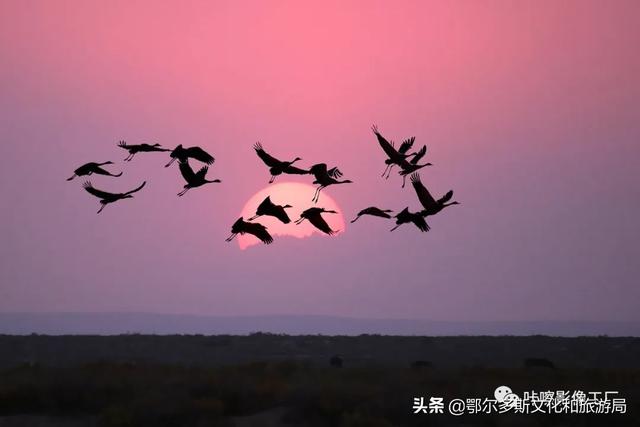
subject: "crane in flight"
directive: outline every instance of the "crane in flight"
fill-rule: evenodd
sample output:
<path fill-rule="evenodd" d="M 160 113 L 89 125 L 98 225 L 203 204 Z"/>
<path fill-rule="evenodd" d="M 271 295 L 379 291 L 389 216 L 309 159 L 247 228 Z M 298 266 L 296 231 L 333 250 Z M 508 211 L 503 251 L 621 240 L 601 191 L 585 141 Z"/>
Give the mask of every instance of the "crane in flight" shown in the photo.
<path fill-rule="evenodd" d="M 294 222 L 298 225 L 301 224 L 306 218 L 311 224 L 319 230 L 328 235 L 332 235 L 338 232 L 340 230 L 332 230 L 328 224 L 325 220 L 321 215 L 323 213 L 329 213 L 336 214 L 337 212 L 333 210 L 327 210 L 323 208 L 316 207 L 312 207 L 302 212 L 299 219 Z"/>
<path fill-rule="evenodd" d="M 258 238 L 262 242 L 267 245 L 273 243 L 273 238 L 268 232 L 266 227 L 260 223 L 244 221 L 243 217 L 241 217 L 232 225 L 231 234 L 226 240 L 228 242 L 232 241 L 238 234 L 250 234 Z"/>
<path fill-rule="evenodd" d="M 374 206 L 372 206 L 362 210 L 357 214 L 356 218 L 351 221 L 352 224 L 357 221 L 362 215 L 367 215 L 389 219 L 392 217 L 388 214 L 394 212 L 391 210 L 383 210 Z"/>
<path fill-rule="evenodd" d="M 320 163 L 312 166 L 309 170 L 310 173 L 314 175 L 315 179 L 312 184 L 318 184 L 313 199 L 314 203 L 317 203 L 319 199 L 320 193 L 323 189 L 331 185 L 340 184 L 352 183 L 352 180 L 337 180 L 344 174 L 336 167 L 328 169 L 326 163 Z"/>
<path fill-rule="evenodd" d="M 133 198 L 132 194 L 140 191 L 146 184 L 146 180 L 138 187 L 130 191 L 123 193 L 110 193 L 105 191 L 99 190 L 92 186 L 91 181 L 87 181 L 83 184 L 83 188 L 88 192 L 94 196 L 100 199 L 101 208 L 97 211 L 98 215 L 104 208 L 108 204 L 121 200 L 128 198 Z"/>
<path fill-rule="evenodd" d="M 115 174 L 109 172 L 101 167 L 101 166 L 113 164 L 114 163 L 110 161 L 102 162 L 103 163 L 90 162 L 83 165 L 79 167 L 75 170 L 73 175 L 66 180 L 71 181 L 77 176 L 89 176 L 93 174 L 105 175 L 107 176 L 118 177 L 122 175 L 122 172 Z"/>
<path fill-rule="evenodd" d="M 182 175 L 186 182 L 184 186 L 182 191 L 177 194 L 180 197 L 187 193 L 190 189 L 199 187 L 209 183 L 219 183 L 222 181 L 218 179 L 210 180 L 206 180 L 206 175 L 208 170 L 208 166 L 202 167 L 199 171 L 194 173 L 193 169 L 189 165 L 188 161 L 179 161 L 179 169 Z"/>
<path fill-rule="evenodd" d="M 269 183 L 273 183 L 277 176 L 283 174 L 294 174 L 301 175 L 308 174 L 309 171 L 292 166 L 294 163 L 303 159 L 297 157 L 291 161 L 282 161 L 272 156 L 265 151 L 259 142 L 254 145 L 254 149 L 259 158 L 268 166 L 271 176 Z"/>
<path fill-rule="evenodd" d="M 119 141 L 118 146 L 128 151 L 129 155 L 123 161 L 131 161 L 136 154 L 140 152 L 166 152 L 171 151 L 170 149 L 162 148 L 160 144 L 157 143 L 153 144 L 145 144 L 147 143 L 139 144 L 128 144 L 124 141 Z"/>
<path fill-rule="evenodd" d="M 184 148 L 180 143 L 170 154 L 171 160 L 164 167 L 169 167 L 173 162 L 177 160 L 180 162 L 186 162 L 189 158 L 197 160 L 207 165 L 211 165 L 215 162 L 215 158 L 203 149 L 197 146 L 190 147 Z"/>
<path fill-rule="evenodd" d="M 420 212 L 424 217 L 437 214 L 446 207 L 460 204 L 459 202 L 455 201 L 448 203 L 453 196 L 453 190 L 451 190 L 439 199 L 435 200 L 425 186 L 422 184 L 420 176 L 417 172 L 411 175 L 411 181 L 419 201 L 424 209 Z"/>
<path fill-rule="evenodd" d="M 268 195 L 260 204 L 257 208 L 256 215 L 248 219 L 249 222 L 263 215 L 275 217 L 283 223 L 286 224 L 290 223 L 291 221 L 285 209 L 292 208 L 292 206 L 288 204 L 284 205 L 277 205 L 272 202 Z"/>

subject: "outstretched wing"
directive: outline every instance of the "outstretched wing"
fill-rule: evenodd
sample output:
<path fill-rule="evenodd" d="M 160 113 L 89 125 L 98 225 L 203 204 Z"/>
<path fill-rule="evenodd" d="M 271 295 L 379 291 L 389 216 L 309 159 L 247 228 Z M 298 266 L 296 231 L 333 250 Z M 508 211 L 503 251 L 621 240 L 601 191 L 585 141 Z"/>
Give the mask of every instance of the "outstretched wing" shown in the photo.
<path fill-rule="evenodd" d="M 204 166 L 195 174 L 198 179 L 200 179 L 204 180 L 206 176 L 208 170 L 208 166 Z"/>
<path fill-rule="evenodd" d="M 131 194 L 139 191 L 146 185 L 146 181 L 142 181 L 144 182 L 139 186 L 136 188 L 125 193 L 123 194 Z"/>
<path fill-rule="evenodd" d="M 320 214 L 316 214 L 318 215 L 311 215 L 311 216 L 307 218 L 314 226 L 323 232 L 329 235 L 332 235 L 336 233 L 334 230 L 332 230 L 328 224 Z"/>
<path fill-rule="evenodd" d="M 417 173 L 413 173 L 410 178 L 418 198 L 420 202 L 426 210 L 427 209 L 432 208 L 436 203 L 434 199 L 426 188 L 421 182 L 420 175 Z"/>
<path fill-rule="evenodd" d="M 274 211 L 274 216 L 282 222 L 282 223 L 287 224 L 291 222 L 291 220 L 286 212 L 286 210 L 281 206 L 277 206 L 275 210 Z"/>
<path fill-rule="evenodd" d="M 283 169 L 283 172 L 287 174 L 297 174 L 301 175 L 308 174 L 311 172 L 308 170 L 301 169 L 290 165 Z"/>
<path fill-rule="evenodd" d="M 372 129 L 377 138 L 379 144 L 385 153 L 390 158 L 396 157 L 398 153 L 391 143 L 382 136 L 379 132 L 375 124 Z"/>
<path fill-rule="evenodd" d="M 426 154 L 427 149 L 426 145 L 423 145 L 423 146 L 414 156 L 411 161 L 412 164 L 417 164 L 422 157 Z"/>
<path fill-rule="evenodd" d="M 439 204 L 443 204 L 449 201 L 453 196 L 453 190 L 451 190 L 448 192 L 436 202 Z"/>
<path fill-rule="evenodd" d="M 266 209 L 274 204 L 272 202 L 269 195 L 258 205 L 257 210 L 257 211 Z"/>
<path fill-rule="evenodd" d="M 430 230 L 430 228 L 426 222 L 425 218 L 421 215 L 413 215 L 411 220 L 413 224 L 423 232 L 426 232 Z"/>
<path fill-rule="evenodd" d="M 96 189 L 97 188 L 93 187 L 91 182 L 89 181 L 85 181 L 87 182 L 83 183 L 83 188 L 88 192 L 98 198 L 103 199 L 115 196 L 115 194 Z"/>
<path fill-rule="evenodd" d="M 404 141 L 403 141 L 398 151 L 401 154 L 406 154 L 408 150 L 412 147 L 415 141 L 415 137 L 412 137 L 408 139 Z"/>
<path fill-rule="evenodd" d="M 188 182 L 192 182 L 197 178 L 196 175 L 190 166 L 188 162 L 180 162 L 179 165 L 179 169 L 184 179 Z"/>
<path fill-rule="evenodd" d="M 337 179 L 343 176 L 343 173 L 336 167 L 333 168 L 327 171 L 328 175 L 332 177 Z"/>
<path fill-rule="evenodd" d="M 215 158 L 200 147 L 195 146 L 188 149 L 188 156 L 194 159 L 209 165 L 214 164 Z"/>
<path fill-rule="evenodd" d="M 256 153 L 265 164 L 270 167 L 274 167 L 280 165 L 281 161 L 277 159 L 265 152 L 261 144 L 259 142 L 255 144 L 254 143 L 254 148 L 256 152 Z"/>
<path fill-rule="evenodd" d="M 266 244 L 272 244 L 273 240 L 272 236 L 268 233 L 267 228 L 263 225 L 259 223 L 245 222 L 246 232 L 253 235 Z"/>

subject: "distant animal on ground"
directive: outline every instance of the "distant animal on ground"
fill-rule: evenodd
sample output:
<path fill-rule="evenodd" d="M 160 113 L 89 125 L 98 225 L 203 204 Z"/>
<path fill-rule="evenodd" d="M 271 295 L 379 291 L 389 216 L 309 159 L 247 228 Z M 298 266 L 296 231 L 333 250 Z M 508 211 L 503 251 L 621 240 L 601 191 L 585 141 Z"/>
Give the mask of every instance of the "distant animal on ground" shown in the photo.
<path fill-rule="evenodd" d="M 139 191 L 146 185 L 146 180 L 138 187 L 133 190 L 123 193 L 111 193 L 96 189 L 92 186 L 91 182 L 87 181 L 82 185 L 86 191 L 102 200 L 100 200 L 101 208 L 97 211 L 98 215 L 104 208 L 108 204 L 116 202 L 116 201 L 128 198 L 133 198 L 132 194 Z"/>
<path fill-rule="evenodd" d="M 231 236 L 225 240 L 229 242 L 235 238 L 239 234 L 245 234 L 245 233 L 253 235 L 265 244 L 271 244 L 273 240 L 272 236 L 268 232 L 266 227 L 260 223 L 244 221 L 243 217 L 241 217 L 232 225 Z"/>
<path fill-rule="evenodd" d="M 294 163 L 303 159 L 297 157 L 291 161 L 282 161 L 272 156 L 265 151 L 259 142 L 254 145 L 254 149 L 259 158 L 270 168 L 271 177 L 269 183 L 273 183 L 277 176 L 283 174 L 296 174 L 301 175 L 310 173 L 309 171 L 292 166 Z"/>
<path fill-rule="evenodd" d="M 102 168 L 101 166 L 113 164 L 114 163 L 110 161 L 102 162 L 103 163 L 90 162 L 83 165 L 76 169 L 71 177 L 67 178 L 67 181 L 71 181 L 77 176 L 89 176 L 93 174 L 105 175 L 114 177 L 118 177 L 122 175 L 122 172 L 117 174 L 113 174 Z"/>
<path fill-rule="evenodd" d="M 189 158 L 197 160 L 208 165 L 212 165 L 216 159 L 214 157 L 201 148 L 197 146 L 190 147 L 184 148 L 180 143 L 170 154 L 171 160 L 164 167 L 169 167 L 175 160 L 179 160 L 181 162 L 186 162 Z"/>
<path fill-rule="evenodd" d="M 338 212 L 331 210 L 327 210 L 323 208 L 313 207 L 302 212 L 299 219 L 295 221 L 295 224 L 299 225 L 306 219 L 315 227 L 319 230 L 328 235 L 332 235 L 338 232 L 338 230 L 332 230 L 328 224 L 321 215 L 323 213 L 330 213 L 337 214 Z"/>
<path fill-rule="evenodd" d="M 362 210 L 357 214 L 356 218 L 351 221 L 352 224 L 357 221 L 360 217 L 364 215 L 368 215 L 380 217 L 388 219 L 392 217 L 388 214 L 394 212 L 391 210 L 383 210 L 374 206 L 372 206 Z"/>
<path fill-rule="evenodd" d="M 339 355 L 334 355 L 329 359 L 330 366 L 337 368 L 341 368 L 343 365 L 343 358 Z"/>
<path fill-rule="evenodd" d="M 277 205 L 272 202 L 268 195 L 260 204 L 257 208 L 256 215 L 248 219 L 249 222 L 263 215 L 267 216 L 271 216 L 275 217 L 285 224 L 292 222 L 284 209 L 291 208 L 293 207 L 289 204 L 283 205 Z"/>
<path fill-rule="evenodd" d="M 118 146 L 128 151 L 129 155 L 123 161 L 131 161 L 137 153 L 142 152 L 166 152 L 171 151 L 170 149 L 162 148 L 160 144 L 157 143 L 153 144 L 128 144 L 124 141 L 119 141 Z"/>
<path fill-rule="evenodd" d="M 428 361 L 421 360 L 417 360 L 412 362 L 410 366 L 411 366 L 412 369 L 420 369 L 429 368 L 433 367 L 433 366 L 432 362 Z"/>
<path fill-rule="evenodd" d="M 523 364 L 525 368 L 534 368 L 538 367 L 542 368 L 555 369 L 556 367 L 554 363 L 549 360 L 545 358 L 525 358 Z"/>

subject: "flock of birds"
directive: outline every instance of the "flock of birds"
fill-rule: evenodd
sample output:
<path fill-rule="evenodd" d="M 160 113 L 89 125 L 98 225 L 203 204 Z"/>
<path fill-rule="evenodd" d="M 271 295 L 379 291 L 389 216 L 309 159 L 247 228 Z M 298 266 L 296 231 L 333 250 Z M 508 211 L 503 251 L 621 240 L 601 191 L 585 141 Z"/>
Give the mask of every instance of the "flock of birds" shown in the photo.
<path fill-rule="evenodd" d="M 418 169 L 433 165 L 429 163 L 420 164 L 420 160 L 425 156 L 427 148 L 424 144 L 420 150 L 410 152 L 415 142 L 415 137 L 407 138 L 397 149 L 394 143 L 384 138 L 374 125 L 373 131 L 380 146 L 386 155 L 385 169 L 381 177 L 388 179 L 392 169 L 396 166 L 400 168 L 399 175 L 403 178 L 401 187 L 405 187 L 407 175 L 409 177 L 422 209 L 411 213 L 407 207 L 392 217 L 393 210 L 370 206 L 360 211 L 352 223 L 365 215 L 396 220 L 391 232 L 403 224 L 413 223 L 420 231 L 425 232 L 431 229 L 424 218 L 438 213 L 448 206 L 459 204 L 456 200 L 452 202 L 453 190 L 438 199 L 434 198 L 421 181 Z M 148 152 L 169 152 L 170 160 L 164 167 L 168 167 L 177 160 L 179 165 L 179 170 L 185 182 L 182 190 L 176 195 L 183 196 L 190 190 L 211 183 L 221 183 L 219 179 L 207 180 L 208 168 L 215 162 L 215 158 L 200 147 L 184 147 L 180 144 L 173 150 L 164 148 L 159 144 L 129 144 L 121 140 L 117 145 L 129 153 L 124 161 L 132 161 L 136 154 Z M 343 173 L 336 167 L 329 168 L 326 163 L 317 163 L 305 170 L 293 165 L 302 158 L 296 157 L 290 161 L 279 160 L 266 152 L 260 143 L 256 143 L 253 147 L 257 155 L 268 168 L 271 175 L 269 183 L 273 183 L 277 177 L 283 174 L 300 175 L 314 175 L 313 185 L 317 185 L 312 201 L 317 205 L 322 190 L 332 185 L 353 183 L 351 180 L 341 180 Z M 255 220 L 262 216 L 271 216 L 286 224 L 292 222 L 285 209 L 292 208 L 290 204 L 276 205 L 268 195 L 259 205 L 254 216 L 245 220 L 242 216 L 231 226 L 231 236 L 225 240 L 230 242 L 239 234 L 251 234 L 267 245 L 272 243 L 273 239 L 266 227 Z M 99 199 L 101 206 L 97 213 L 101 212 L 109 204 L 128 198 L 133 198 L 133 194 L 145 188 L 146 181 L 132 190 L 121 193 L 112 193 L 95 188 L 89 180 L 82 185 L 86 191 Z M 336 211 L 314 206 L 303 211 L 294 224 L 300 224 L 306 220 L 319 230 L 328 235 L 332 235 L 338 232 L 330 227 L 322 215 L 338 213 Z M 92 162 L 81 165 L 67 181 L 83 176 L 100 175 L 115 177 L 121 176 L 122 172 L 115 174 L 102 167 L 114 163 L 109 161 L 100 163 Z M 195 172 L 189 161 L 199 161 L 203 166 Z"/>

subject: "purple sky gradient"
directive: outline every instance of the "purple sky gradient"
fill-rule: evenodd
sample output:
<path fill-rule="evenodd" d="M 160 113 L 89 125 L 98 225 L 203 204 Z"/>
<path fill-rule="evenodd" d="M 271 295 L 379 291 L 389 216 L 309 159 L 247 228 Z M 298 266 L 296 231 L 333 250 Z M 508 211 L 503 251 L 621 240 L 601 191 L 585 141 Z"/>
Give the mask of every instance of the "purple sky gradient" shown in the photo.
<path fill-rule="evenodd" d="M 2 130 L 0 311 L 134 311 L 222 315 L 265 314 L 313 314 L 453 320 L 639 320 L 640 290 L 640 178 L 640 54 L 640 3 L 635 1 L 333 2 L 142 2 L 66 2 L 4 1 L 0 5 L 0 126 Z M 410 185 L 401 190 L 399 176 L 381 180 L 384 156 L 369 128 L 375 123 L 388 138 L 399 140 L 414 134 L 434 166 L 421 172 L 423 182 L 438 196 L 452 188 L 461 204 L 431 218 L 429 234 L 407 225 L 389 234 L 392 224 L 365 217 L 334 238 L 278 238 L 273 245 L 241 249 L 224 241 L 246 201 L 266 185 L 270 175 L 251 149 L 256 140 L 280 158 L 303 157 L 303 165 L 320 162 L 337 165 L 354 184 L 326 190 L 349 218 L 369 204 L 396 209 L 420 207 Z M 118 140 L 203 146 L 217 157 L 211 174 L 224 182 L 191 191 L 182 200 L 175 195 L 183 186 L 176 168 L 164 169 L 165 154 L 140 155 L 124 165 L 125 152 L 115 146 Z M 121 178 L 92 178 L 97 188 L 124 192 L 146 179 L 149 185 L 134 198 L 108 207 L 97 216 L 98 201 L 66 178 L 83 162 L 115 160 L 112 170 L 125 172 Z M 278 181 L 310 182 L 309 178 L 293 177 Z"/>

